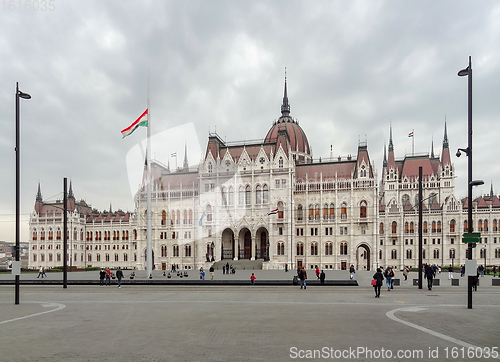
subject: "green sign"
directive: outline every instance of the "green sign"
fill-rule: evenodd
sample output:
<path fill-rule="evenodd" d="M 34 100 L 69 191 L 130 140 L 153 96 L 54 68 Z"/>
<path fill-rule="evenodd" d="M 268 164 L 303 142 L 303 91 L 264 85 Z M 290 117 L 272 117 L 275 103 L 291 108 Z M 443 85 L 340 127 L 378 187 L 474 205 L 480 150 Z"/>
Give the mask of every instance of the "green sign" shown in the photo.
<path fill-rule="evenodd" d="M 474 233 L 464 233 L 463 235 L 462 242 L 467 243 L 475 243 L 479 242 L 479 241 L 481 234 L 482 233 L 476 232 Z"/>

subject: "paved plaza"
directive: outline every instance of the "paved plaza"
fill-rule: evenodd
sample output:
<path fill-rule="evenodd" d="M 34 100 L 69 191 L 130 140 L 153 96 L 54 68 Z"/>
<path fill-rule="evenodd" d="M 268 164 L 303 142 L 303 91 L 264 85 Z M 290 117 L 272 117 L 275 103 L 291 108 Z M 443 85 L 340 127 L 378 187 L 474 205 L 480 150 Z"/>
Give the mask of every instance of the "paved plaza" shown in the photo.
<path fill-rule="evenodd" d="M 1 361 L 282 361 L 305 360 L 402 361 L 465 361 L 500 360 L 484 357 L 500 348 L 500 287 L 492 286 L 492 276 L 482 277 L 478 291 L 473 294 L 473 310 L 467 309 L 466 279 L 455 275 L 461 282 L 461 286 L 451 286 L 445 273 L 440 275 L 441 283 L 430 291 L 412 286 L 413 275 L 389 292 L 383 287 L 380 299 L 375 299 L 370 283 L 372 272 L 357 272 L 358 287 L 342 287 L 310 285 L 305 291 L 296 286 L 230 286 L 204 285 L 194 286 L 132 285 L 101 287 L 94 285 L 69 285 L 66 290 L 60 285 L 21 285 L 20 305 L 14 305 L 14 285 L 0 285 L 0 321 Z M 292 274 L 281 271 L 255 271 L 258 280 L 291 279 Z M 241 271 L 234 275 L 216 274 L 216 278 L 233 278 L 247 279 L 252 271 Z M 328 279 L 348 278 L 347 272 L 329 271 Z M 69 280 L 95 276 L 95 271 L 82 274 L 70 273 Z M 47 279 L 60 278 L 61 274 L 49 274 Z M 3 274 L 0 279 L 5 280 L 13 276 Z M 36 276 L 22 274 L 21 279 Z"/>

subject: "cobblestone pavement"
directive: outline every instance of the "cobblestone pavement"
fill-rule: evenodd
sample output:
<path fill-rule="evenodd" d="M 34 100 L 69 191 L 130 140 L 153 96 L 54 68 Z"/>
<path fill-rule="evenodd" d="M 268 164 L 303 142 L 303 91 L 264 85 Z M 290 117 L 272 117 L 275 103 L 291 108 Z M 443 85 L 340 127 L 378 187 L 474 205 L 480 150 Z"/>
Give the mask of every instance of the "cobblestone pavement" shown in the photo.
<path fill-rule="evenodd" d="M 466 308 L 467 298 L 465 287 L 440 286 L 428 291 L 404 284 L 390 291 L 383 288 L 381 298 L 375 300 L 373 289 L 368 284 L 370 277 L 368 273 L 358 287 L 309 287 L 303 291 L 299 287 L 229 286 L 196 287 L 178 286 L 130 286 L 126 287 L 70 286 L 65 290 L 60 286 L 21 286 L 20 305 L 14 305 L 14 286 L 0 286 L 0 361 L 7 361 L 281 361 L 323 359 L 367 361 L 471 361 L 500 359 L 479 358 L 479 353 L 488 354 L 487 348 L 500 347 L 500 287 L 491 287 L 491 280 L 481 280 L 484 285 L 474 294 L 472 311 Z"/>

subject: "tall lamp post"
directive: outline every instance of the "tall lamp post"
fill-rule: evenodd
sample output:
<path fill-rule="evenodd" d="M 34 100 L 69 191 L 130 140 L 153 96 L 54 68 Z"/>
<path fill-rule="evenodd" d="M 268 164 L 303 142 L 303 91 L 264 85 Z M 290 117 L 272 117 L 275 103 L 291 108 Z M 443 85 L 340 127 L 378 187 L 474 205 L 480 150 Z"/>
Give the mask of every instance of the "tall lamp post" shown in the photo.
<path fill-rule="evenodd" d="M 456 156 L 459 157 L 462 151 L 468 156 L 468 233 L 473 233 L 472 204 L 472 187 L 484 184 L 483 180 L 472 180 L 472 71 L 471 56 L 469 56 L 469 63 L 468 67 L 459 71 L 458 76 L 468 76 L 468 147 L 465 149 L 458 149 Z M 473 275 L 469 271 L 468 280 L 468 309 L 472 309 L 472 293 Z M 472 243 L 468 243 L 468 260 L 472 260 Z"/>
<path fill-rule="evenodd" d="M 16 146 L 15 150 L 16 156 L 16 244 L 15 248 L 16 256 L 16 263 L 19 267 L 20 255 L 20 119 L 19 115 L 20 111 L 20 105 L 19 100 L 20 98 L 27 99 L 31 99 L 31 96 L 29 94 L 21 92 L 18 86 L 18 82 L 16 82 L 16 99 L 15 97 L 16 105 Z M 19 304 L 19 295 L 20 275 L 16 273 L 15 278 L 15 304 Z"/>

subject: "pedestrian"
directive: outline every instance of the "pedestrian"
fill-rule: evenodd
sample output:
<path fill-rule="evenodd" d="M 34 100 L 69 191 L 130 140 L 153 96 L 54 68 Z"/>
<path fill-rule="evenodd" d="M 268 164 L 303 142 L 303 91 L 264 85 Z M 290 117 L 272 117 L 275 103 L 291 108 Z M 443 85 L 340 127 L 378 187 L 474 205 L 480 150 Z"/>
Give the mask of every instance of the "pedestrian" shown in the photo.
<path fill-rule="evenodd" d="M 222 268 L 223 268 L 223 274 L 225 274 L 226 270 L 226 268 L 224 264 Z"/>
<path fill-rule="evenodd" d="M 99 274 L 100 282 L 100 286 L 104 286 L 104 284 L 105 274 L 106 274 L 103 268 L 102 267 Z"/>
<path fill-rule="evenodd" d="M 123 273 L 121 269 L 120 268 L 119 266 L 118 269 L 116 273 L 116 277 L 118 281 L 118 288 L 121 288 L 121 281 L 123 277 Z"/>
<path fill-rule="evenodd" d="M 493 266 L 493 277 L 495 277 L 497 268 L 496 266 Z"/>
<path fill-rule="evenodd" d="M 42 267 L 42 277 L 47 277 L 46 272 L 46 271 L 45 267 Z"/>
<path fill-rule="evenodd" d="M 321 279 L 320 278 L 320 271 L 318 266 L 316 266 L 315 275 L 316 273 L 317 280 Z"/>
<path fill-rule="evenodd" d="M 254 274 L 253 272 L 250 278 L 251 282 L 251 285 L 254 285 L 256 278 Z"/>
<path fill-rule="evenodd" d="M 479 267 L 475 276 L 473 276 L 472 285 L 473 291 L 477 291 L 477 289 L 479 282 L 479 276 L 480 274 Z"/>
<path fill-rule="evenodd" d="M 202 280 L 204 276 L 204 272 L 203 267 L 200 267 L 199 273 L 200 277 L 200 280 Z M 203 272 L 203 276 L 202 274 Z"/>
<path fill-rule="evenodd" d="M 105 285 L 108 286 L 110 285 L 111 277 L 111 272 L 109 268 L 109 266 L 105 271 L 106 275 L 105 276 Z"/>
<path fill-rule="evenodd" d="M 229 269 L 230 271 L 229 267 L 229 263 L 227 261 L 226 266 L 226 273 L 229 274 Z"/>
<path fill-rule="evenodd" d="M 209 270 L 211 275 L 211 280 L 213 280 L 214 276 L 214 268 L 212 264 Z"/>
<path fill-rule="evenodd" d="M 409 275 L 409 270 L 407 266 L 404 266 L 403 275 L 405 279 L 405 281 L 407 281 L 408 273 Z"/>
<path fill-rule="evenodd" d="M 453 268 L 451 265 L 448 269 L 449 275 L 449 280 L 453 279 Z"/>
<path fill-rule="evenodd" d="M 461 276 L 462 278 L 465 274 L 465 265 L 462 265 L 461 268 Z"/>
<path fill-rule="evenodd" d="M 320 279 L 320 284 L 324 284 L 325 279 L 326 275 L 325 276 L 324 270 L 321 270 Z"/>
<path fill-rule="evenodd" d="M 298 275 L 300 280 L 301 290 L 302 288 L 306 289 L 306 283 L 307 275 L 306 271 L 302 266 L 299 270 L 299 275 Z"/>
<path fill-rule="evenodd" d="M 286 262 L 285 267 L 285 272 L 288 272 L 288 265 Z"/>
<path fill-rule="evenodd" d="M 380 298 L 380 293 L 381 287 L 383 283 L 384 277 L 380 268 L 377 268 L 376 272 L 373 276 L 373 280 L 376 280 L 375 285 L 373 285 L 373 286 L 375 290 L 375 298 Z"/>
<path fill-rule="evenodd" d="M 424 278 L 428 279 L 427 280 L 428 286 L 428 290 L 432 290 L 433 282 L 434 276 L 435 278 L 435 273 L 434 268 L 426 264 L 424 274 Z"/>
<path fill-rule="evenodd" d="M 388 290 L 389 292 L 392 288 L 393 290 L 393 282 L 394 272 L 391 266 L 388 266 L 385 271 L 383 276 L 386 278 L 386 284 L 388 288 Z"/>
<path fill-rule="evenodd" d="M 350 278 L 351 280 L 354 279 L 355 271 L 354 265 L 351 264 L 350 268 L 349 272 L 350 270 Z"/>
<path fill-rule="evenodd" d="M 478 270 L 480 273 L 481 277 L 484 277 L 485 271 L 485 267 L 482 265 L 480 265 L 478 269 Z"/>
<path fill-rule="evenodd" d="M 41 275 L 43 279 L 43 270 L 42 266 L 40 266 L 39 271 L 39 273 L 37 277 L 38 279 Z"/>

